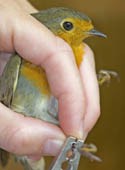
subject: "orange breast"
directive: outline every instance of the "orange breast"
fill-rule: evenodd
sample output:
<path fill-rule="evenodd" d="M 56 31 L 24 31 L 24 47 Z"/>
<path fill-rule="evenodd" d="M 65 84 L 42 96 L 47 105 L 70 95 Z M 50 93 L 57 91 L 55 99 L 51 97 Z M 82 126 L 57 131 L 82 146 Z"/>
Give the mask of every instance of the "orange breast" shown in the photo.
<path fill-rule="evenodd" d="M 50 90 L 48 82 L 46 76 L 45 71 L 40 67 L 34 65 L 28 62 L 23 61 L 23 62 L 20 73 L 21 74 L 27 78 L 35 87 L 39 89 L 41 93 L 49 95 L 50 94 Z"/>

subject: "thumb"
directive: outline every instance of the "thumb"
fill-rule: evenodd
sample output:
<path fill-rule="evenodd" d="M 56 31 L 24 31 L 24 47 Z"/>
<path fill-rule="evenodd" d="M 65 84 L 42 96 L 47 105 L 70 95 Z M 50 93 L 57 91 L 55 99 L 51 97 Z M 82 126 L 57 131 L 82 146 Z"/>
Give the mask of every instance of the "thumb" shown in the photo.
<path fill-rule="evenodd" d="M 3 104 L 0 104 L 0 113 L 1 117 L 0 122 L 1 127 L 0 130 L 0 147 L 12 153 L 14 153 L 20 155 L 56 155 L 62 145 L 64 140 L 65 140 L 65 137 L 63 133 L 58 127 L 48 123 L 43 122 L 43 121 L 32 118 L 26 117 L 20 114 L 18 114 L 5 107 Z"/>

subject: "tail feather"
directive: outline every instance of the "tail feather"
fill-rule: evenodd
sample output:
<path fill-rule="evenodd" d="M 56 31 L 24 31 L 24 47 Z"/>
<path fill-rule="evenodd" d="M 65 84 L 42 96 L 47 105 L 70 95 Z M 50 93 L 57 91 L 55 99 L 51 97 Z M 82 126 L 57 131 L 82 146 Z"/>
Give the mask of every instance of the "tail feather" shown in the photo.
<path fill-rule="evenodd" d="M 9 153 L 6 151 L 2 149 L 0 149 L 0 163 L 4 168 L 7 164 L 9 159 Z"/>

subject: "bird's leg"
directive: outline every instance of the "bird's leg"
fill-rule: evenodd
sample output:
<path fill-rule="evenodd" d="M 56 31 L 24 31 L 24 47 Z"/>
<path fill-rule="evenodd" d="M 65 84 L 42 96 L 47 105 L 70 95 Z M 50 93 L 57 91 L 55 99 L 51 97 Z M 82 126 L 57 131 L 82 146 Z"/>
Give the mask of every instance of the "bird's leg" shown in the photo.
<path fill-rule="evenodd" d="M 110 70 L 100 70 L 98 74 L 97 75 L 99 85 L 101 85 L 105 83 L 110 83 L 110 80 L 113 78 L 115 78 L 119 80 L 119 76 L 117 72 Z"/>
<path fill-rule="evenodd" d="M 93 154 L 96 152 L 97 152 L 97 147 L 93 144 L 84 144 L 82 148 L 79 149 L 81 150 L 79 150 L 82 156 L 83 155 L 85 158 L 86 156 L 89 160 L 93 161 L 100 162 L 103 161 L 97 156 Z"/>
<path fill-rule="evenodd" d="M 24 167 L 25 170 L 44 170 L 45 168 L 45 162 L 43 157 L 42 156 L 40 160 L 34 160 L 30 159 L 26 156 L 16 156 L 15 159 L 17 162 L 21 162 L 21 163 Z"/>

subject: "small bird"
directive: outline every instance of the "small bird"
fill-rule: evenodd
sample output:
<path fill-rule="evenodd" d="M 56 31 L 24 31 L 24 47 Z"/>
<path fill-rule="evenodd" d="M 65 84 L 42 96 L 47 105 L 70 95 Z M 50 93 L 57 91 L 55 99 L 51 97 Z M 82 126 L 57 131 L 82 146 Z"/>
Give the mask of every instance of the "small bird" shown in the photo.
<path fill-rule="evenodd" d="M 8 107 L 17 112 L 26 115 L 24 116 L 29 116 L 37 118 L 54 124 L 59 125 L 58 116 L 58 102 L 56 98 L 52 94 L 49 87 L 45 72 L 42 68 L 31 63 L 25 60 L 20 56 L 16 53 L 12 55 L 12 56 L 6 66 L 0 79 L 0 101 Z M 56 8 L 52 8 L 45 10 L 39 11 L 38 13 L 30 14 L 43 24 L 49 29 L 56 35 L 60 37 L 68 43 L 71 47 L 74 53 L 75 59 L 78 67 L 79 67 L 84 55 L 84 49 L 83 40 L 88 37 L 93 36 L 97 36 L 106 37 L 104 34 L 94 29 L 94 27 L 90 18 L 84 14 L 80 12 L 76 11 L 72 9 L 61 7 Z M 43 158 L 37 162 L 33 162 L 25 156 L 22 157 L 16 156 L 18 160 L 19 160 L 23 163 L 25 170 L 40 170 L 43 165 Z M 1 149 L 1 159 L 3 167 L 7 162 L 7 156 L 6 151 Z"/>

